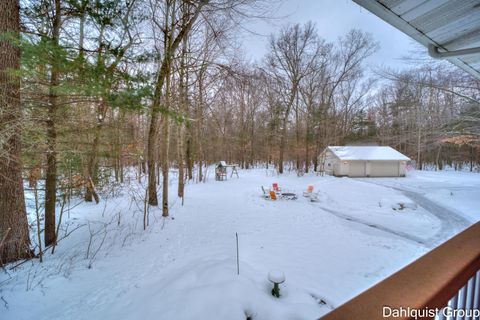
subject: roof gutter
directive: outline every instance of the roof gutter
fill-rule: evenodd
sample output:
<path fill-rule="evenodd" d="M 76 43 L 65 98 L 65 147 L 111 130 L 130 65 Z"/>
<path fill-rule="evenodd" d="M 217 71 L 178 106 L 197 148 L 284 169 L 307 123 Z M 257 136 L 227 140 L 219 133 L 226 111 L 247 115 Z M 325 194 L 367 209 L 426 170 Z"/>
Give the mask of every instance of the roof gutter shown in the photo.
<path fill-rule="evenodd" d="M 467 55 L 480 53 L 480 47 L 476 47 L 472 48 L 458 50 L 452 51 L 440 52 L 438 47 L 432 44 L 428 44 L 428 52 L 431 57 L 437 59 L 449 58 Z"/>

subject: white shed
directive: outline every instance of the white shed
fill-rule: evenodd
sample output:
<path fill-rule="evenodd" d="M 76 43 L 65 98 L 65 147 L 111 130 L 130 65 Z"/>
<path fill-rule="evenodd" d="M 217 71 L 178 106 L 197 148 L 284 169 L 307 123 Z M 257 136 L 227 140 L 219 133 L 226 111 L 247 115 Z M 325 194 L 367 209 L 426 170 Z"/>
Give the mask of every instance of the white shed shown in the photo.
<path fill-rule="evenodd" d="M 329 146 L 322 152 L 320 162 L 323 166 L 325 173 L 337 176 L 362 177 L 405 177 L 407 161 L 411 159 L 392 148 L 387 146 Z"/>

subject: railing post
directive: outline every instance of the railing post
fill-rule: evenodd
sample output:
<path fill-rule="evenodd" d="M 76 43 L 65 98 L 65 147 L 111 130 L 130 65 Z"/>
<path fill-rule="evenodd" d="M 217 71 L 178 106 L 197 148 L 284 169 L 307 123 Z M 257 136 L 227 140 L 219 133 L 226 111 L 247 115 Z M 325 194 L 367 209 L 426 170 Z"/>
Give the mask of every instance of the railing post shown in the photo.
<path fill-rule="evenodd" d="M 445 316 L 444 315 L 443 310 L 446 308 L 444 308 L 440 310 L 435 319 L 436 320 L 447 320 Z"/>
<path fill-rule="evenodd" d="M 474 299 L 475 280 L 476 276 L 474 276 L 468 281 L 466 291 L 467 291 L 466 298 L 466 310 L 471 310 L 473 305 Z M 465 319 L 468 320 L 473 320 L 473 318 L 467 315 Z"/>
<path fill-rule="evenodd" d="M 475 284 L 474 301 L 473 308 L 476 309 L 480 309 L 480 272 L 479 270 L 476 274 L 475 279 Z M 480 317 L 479 318 L 480 320 Z"/>
<path fill-rule="evenodd" d="M 449 301 L 448 306 L 452 308 L 452 309 L 456 309 L 458 304 L 458 293 Z M 448 320 L 455 320 L 455 318 L 450 316 L 449 315 Z"/>
<path fill-rule="evenodd" d="M 457 309 L 460 309 L 464 310 L 465 309 L 466 301 L 467 285 L 466 285 L 460 289 L 458 296 L 459 297 L 458 300 Z M 455 320 L 465 320 L 463 316 L 457 316 L 457 319 Z"/>

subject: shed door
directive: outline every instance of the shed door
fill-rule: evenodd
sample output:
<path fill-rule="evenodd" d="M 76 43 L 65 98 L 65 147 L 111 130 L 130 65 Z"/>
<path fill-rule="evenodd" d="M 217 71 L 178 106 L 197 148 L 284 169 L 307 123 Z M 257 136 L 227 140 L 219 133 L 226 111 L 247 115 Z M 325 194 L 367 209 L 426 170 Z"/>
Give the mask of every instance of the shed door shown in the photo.
<path fill-rule="evenodd" d="M 365 161 L 350 161 L 349 164 L 349 176 L 354 177 L 361 177 L 366 175 L 365 172 Z"/>
<path fill-rule="evenodd" d="M 383 177 L 395 176 L 399 176 L 399 162 L 397 161 L 373 161 L 375 162 L 371 162 L 371 169 L 370 176 Z"/>

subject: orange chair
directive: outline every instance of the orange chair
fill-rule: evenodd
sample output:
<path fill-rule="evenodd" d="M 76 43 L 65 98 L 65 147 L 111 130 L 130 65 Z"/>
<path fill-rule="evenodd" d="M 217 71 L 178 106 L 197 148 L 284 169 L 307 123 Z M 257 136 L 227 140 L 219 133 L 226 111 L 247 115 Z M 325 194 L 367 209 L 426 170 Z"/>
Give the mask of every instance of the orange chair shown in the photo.
<path fill-rule="evenodd" d="M 274 191 L 270 191 L 270 196 L 271 200 L 277 200 L 277 197 L 275 192 Z"/>

